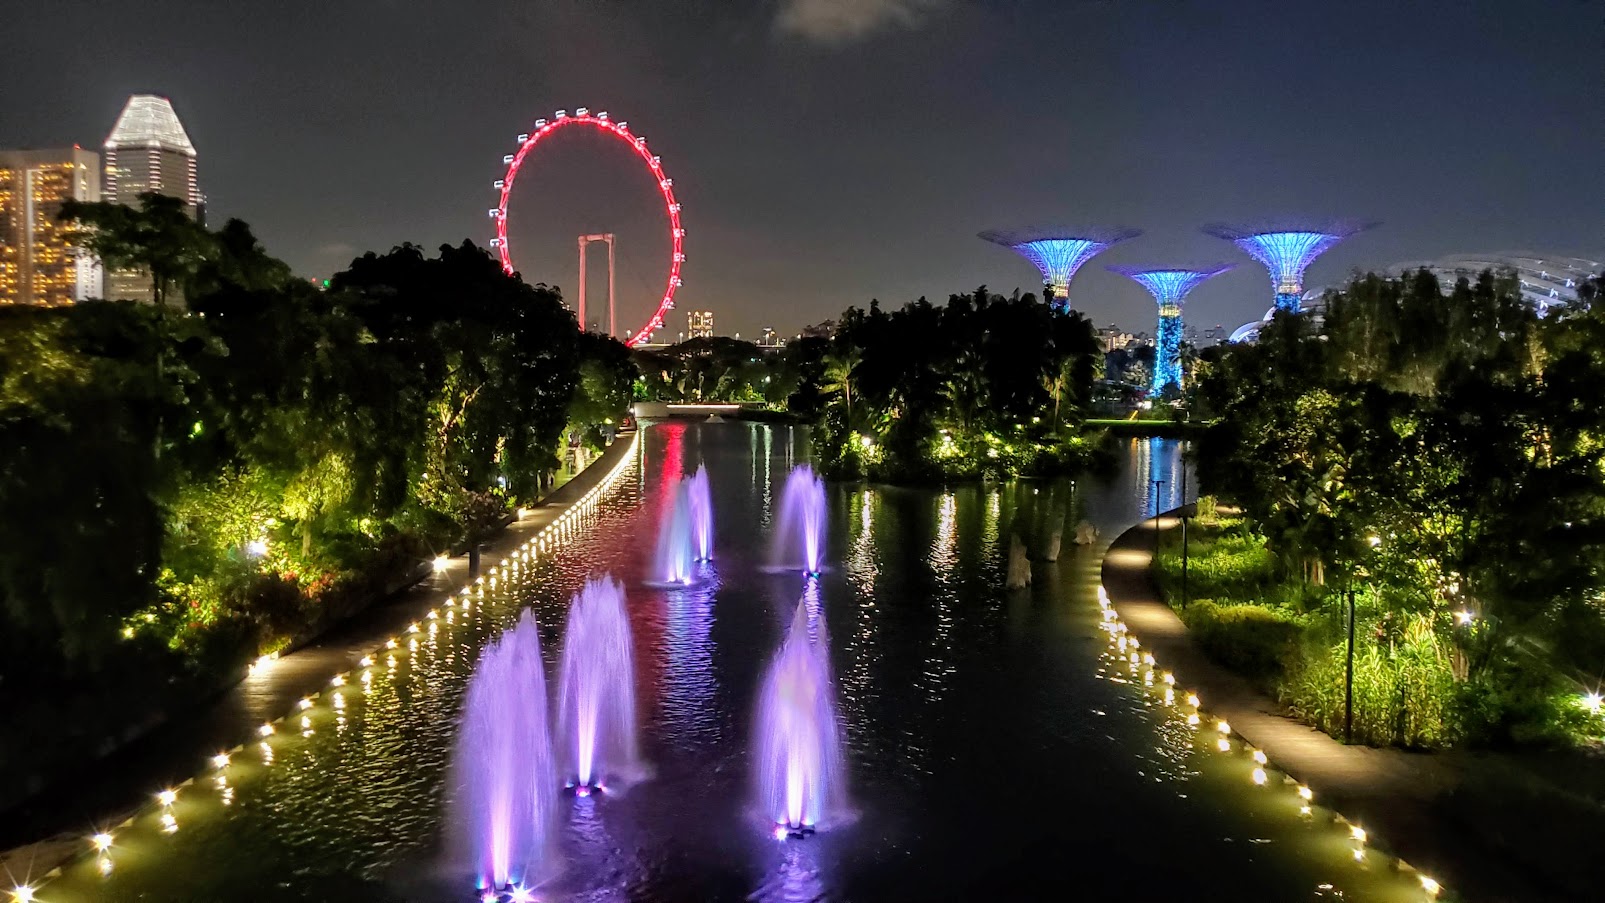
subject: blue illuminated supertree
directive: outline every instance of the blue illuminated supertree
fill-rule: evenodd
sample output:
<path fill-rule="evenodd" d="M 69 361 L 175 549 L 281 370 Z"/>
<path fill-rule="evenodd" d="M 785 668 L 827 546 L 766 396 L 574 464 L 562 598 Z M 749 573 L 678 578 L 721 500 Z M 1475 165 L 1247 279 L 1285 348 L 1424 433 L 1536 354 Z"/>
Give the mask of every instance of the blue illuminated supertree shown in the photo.
<path fill-rule="evenodd" d="M 1317 257 L 1347 237 L 1373 227 L 1376 223 L 1345 221 L 1265 225 L 1236 225 L 1214 224 L 1203 227 L 1206 233 L 1232 242 L 1266 267 L 1269 273 L 1275 294 L 1275 308 L 1295 313 L 1300 311 L 1305 270 Z"/>
<path fill-rule="evenodd" d="M 1043 277 L 1045 298 L 1055 309 L 1066 311 L 1070 308 L 1069 285 L 1078 269 L 1089 259 L 1113 245 L 1142 234 L 1139 230 L 1116 229 L 1044 228 L 1018 231 L 984 231 L 977 236 L 984 240 L 1009 248 L 1024 257 L 1039 269 Z"/>
<path fill-rule="evenodd" d="M 1109 266 L 1108 270 L 1127 276 L 1140 284 L 1153 295 L 1159 307 L 1151 397 L 1159 398 L 1170 385 L 1181 389 L 1180 345 L 1183 333 L 1182 305 L 1187 294 L 1203 281 L 1234 268 L 1234 264 L 1222 264 L 1206 269 L 1156 268 Z"/>

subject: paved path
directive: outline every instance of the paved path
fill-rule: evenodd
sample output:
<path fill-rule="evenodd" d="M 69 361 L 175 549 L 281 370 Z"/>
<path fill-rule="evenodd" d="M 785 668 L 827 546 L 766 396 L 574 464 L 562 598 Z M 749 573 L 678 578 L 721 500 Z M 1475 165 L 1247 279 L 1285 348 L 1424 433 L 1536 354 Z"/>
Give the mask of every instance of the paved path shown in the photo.
<path fill-rule="evenodd" d="M 116 825 L 149 802 L 154 789 L 173 786 L 203 772 L 210 756 L 254 739 L 257 727 L 285 715 L 301 697 L 327 689 L 331 676 L 357 667 L 360 659 L 389 638 L 396 636 L 469 582 L 467 555 L 451 559 L 448 567 L 339 626 L 316 641 L 246 678 L 208 705 L 173 720 L 146 737 L 86 768 L 83 780 L 71 786 L 57 786 L 7 813 L 0 829 L 0 891 L 10 886 L 4 878 L 38 877 L 84 850 L 90 827 Z M 482 569 L 488 569 L 583 498 L 636 446 L 634 433 L 624 434 L 586 469 L 548 495 L 483 547 Z"/>
<path fill-rule="evenodd" d="M 1206 712 L 1224 718 L 1249 742 L 1264 751 L 1274 765 L 1313 789 L 1317 800 L 1365 828 L 1378 845 L 1435 878 L 1462 900 L 1528 902 L 1605 899 L 1605 856 L 1598 853 L 1601 819 L 1579 823 L 1591 813 L 1574 807 L 1553 788 L 1524 786 L 1512 777 L 1491 781 L 1483 759 L 1346 745 L 1281 713 L 1280 707 L 1242 679 L 1203 657 L 1176 614 L 1159 597 L 1150 567 L 1156 542 L 1155 520 L 1150 517 L 1113 541 L 1102 563 L 1102 581 L 1119 616 L 1182 685 L 1199 693 Z M 1160 531 L 1176 528 L 1180 520 L 1171 512 L 1157 519 Z"/>

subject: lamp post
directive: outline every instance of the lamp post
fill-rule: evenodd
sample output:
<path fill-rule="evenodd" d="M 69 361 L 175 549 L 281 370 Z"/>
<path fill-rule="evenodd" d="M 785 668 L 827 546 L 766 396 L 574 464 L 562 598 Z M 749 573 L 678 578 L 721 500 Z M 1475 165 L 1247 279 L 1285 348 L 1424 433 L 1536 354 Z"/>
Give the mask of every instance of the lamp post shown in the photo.
<path fill-rule="evenodd" d="M 1155 538 L 1154 558 L 1157 559 L 1159 552 L 1160 535 L 1159 531 L 1160 495 L 1163 486 L 1167 481 L 1160 479 L 1154 479 L 1155 490 L 1153 500 L 1153 511 Z"/>
<path fill-rule="evenodd" d="M 1347 589 L 1347 645 L 1345 701 L 1345 744 L 1352 744 L 1353 688 L 1353 676 L 1355 633 L 1355 613 L 1354 590 L 1351 584 Z"/>
<path fill-rule="evenodd" d="M 1183 558 L 1181 582 L 1181 603 L 1183 610 L 1188 606 L 1188 562 L 1189 558 L 1188 537 L 1188 514 L 1186 510 L 1187 500 L 1187 474 L 1184 459 L 1181 464 L 1181 529 Z"/>

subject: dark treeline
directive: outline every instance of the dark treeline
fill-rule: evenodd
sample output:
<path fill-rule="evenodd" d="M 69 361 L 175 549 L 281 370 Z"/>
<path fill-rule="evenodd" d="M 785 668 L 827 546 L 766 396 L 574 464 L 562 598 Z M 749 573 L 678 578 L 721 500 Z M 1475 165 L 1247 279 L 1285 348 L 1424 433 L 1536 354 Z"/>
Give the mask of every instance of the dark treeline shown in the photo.
<path fill-rule="evenodd" d="M 359 258 L 322 288 L 291 277 L 238 220 L 210 233 L 153 195 L 140 210 L 101 204 L 71 204 L 65 214 L 84 226 L 83 241 L 113 266 L 139 266 L 156 277 L 160 304 L 94 302 L 59 308 L 0 310 L 0 702 L 22 723 L 30 705 L 51 705 L 57 725 L 73 723 L 76 701 L 93 698 L 94 722 L 124 705 L 142 712 L 168 694 L 211 684 L 308 630 L 348 614 L 423 561 L 481 535 L 559 476 L 567 439 L 595 444 L 625 414 L 636 372 L 623 345 L 580 333 L 554 290 L 507 276 L 489 254 L 467 243 L 430 256 L 410 245 Z"/>
<path fill-rule="evenodd" d="M 895 481 L 955 479 L 1069 471 L 1086 465 L 1092 448 L 1078 430 L 1102 359 L 1092 326 L 1080 313 L 1057 313 L 1029 294 L 1010 298 L 989 293 L 984 286 L 971 293 L 952 295 L 942 307 L 921 299 L 889 313 L 873 302 L 867 311 L 853 307 L 843 314 L 818 366 L 818 419 L 814 435 L 815 453 L 828 473 Z"/>

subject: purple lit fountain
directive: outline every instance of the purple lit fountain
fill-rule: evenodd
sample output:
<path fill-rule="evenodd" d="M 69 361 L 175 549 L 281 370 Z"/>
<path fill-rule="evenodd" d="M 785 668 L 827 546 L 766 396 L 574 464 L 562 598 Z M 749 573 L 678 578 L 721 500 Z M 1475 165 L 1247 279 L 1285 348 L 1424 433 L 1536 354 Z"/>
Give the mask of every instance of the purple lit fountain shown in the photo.
<path fill-rule="evenodd" d="M 777 569 L 791 570 L 802 569 L 806 574 L 816 575 L 820 572 L 823 560 L 826 503 L 824 485 L 808 465 L 800 465 L 793 469 L 784 487 L 778 515 L 772 559 L 773 564 Z"/>
<path fill-rule="evenodd" d="M 603 789 L 606 781 L 634 779 L 639 773 L 636 733 L 632 640 L 624 605 L 625 593 L 623 585 L 610 577 L 588 580 L 580 592 L 573 597 L 567 623 L 560 672 L 558 731 L 565 779 L 578 795 L 586 796 L 594 789 Z"/>
<path fill-rule="evenodd" d="M 757 798 L 763 817 L 773 824 L 775 837 L 802 836 L 827 826 L 830 818 L 845 812 L 845 771 L 827 638 L 822 615 L 815 614 L 812 632 L 807 602 L 799 603 L 783 644 L 770 665 L 760 692 L 755 743 Z"/>
<path fill-rule="evenodd" d="M 691 526 L 693 550 L 697 561 L 710 561 L 713 557 L 713 516 L 708 477 L 705 465 L 700 465 L 693 476 L 687 479 L 687 493 Z"/>
<path fill-rule="evenodd" d="M 537 626 L 533 614 L 526 611 L 518 623 L 484 651 L 470 680 L 452 768 L 454 795 L 453 822 L 464 857 L 471 860 L 479 889 L 496 892 L 510 887 L 519 892 L 539 878 L 540 867 L 549 860 L 549 843 L 556 792 L 547 717 L 545 677 Z"/>
<path fill-rule="evenodd" d="M 671 494 L 665 506 L 660 528 L 653 583 L 666 586 L 686 586 L 693 582 L 696 555 L 692 523 L 692 509 L 689 481 L 682 479 L 670 490 Z"/>

